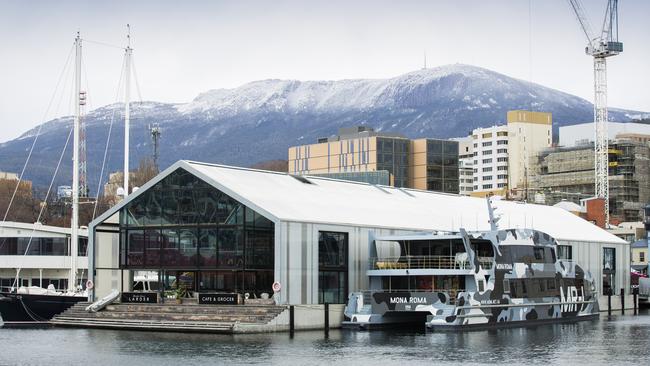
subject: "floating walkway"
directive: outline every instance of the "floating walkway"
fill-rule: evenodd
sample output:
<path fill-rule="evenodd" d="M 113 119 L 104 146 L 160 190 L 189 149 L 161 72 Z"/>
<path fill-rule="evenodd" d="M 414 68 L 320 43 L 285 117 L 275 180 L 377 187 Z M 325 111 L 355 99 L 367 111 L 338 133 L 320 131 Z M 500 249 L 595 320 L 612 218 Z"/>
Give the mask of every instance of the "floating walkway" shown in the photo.
<path fill-rule="evenodd" d="M 50 322 L 53 326 L 70 327 L 152 331 L 218 333 L 230 334 L 241 333 L 255 333 L 285 331 L 289 330 L 288 315 L 289 310 L 288 306 L 268 305 L 215 305 L 175 304 L 113 304 L 98 312 L 92 313 L 84 309 L 90 304 L 84 302 L 75 305 L 64 312 L 54 317 Z"/>

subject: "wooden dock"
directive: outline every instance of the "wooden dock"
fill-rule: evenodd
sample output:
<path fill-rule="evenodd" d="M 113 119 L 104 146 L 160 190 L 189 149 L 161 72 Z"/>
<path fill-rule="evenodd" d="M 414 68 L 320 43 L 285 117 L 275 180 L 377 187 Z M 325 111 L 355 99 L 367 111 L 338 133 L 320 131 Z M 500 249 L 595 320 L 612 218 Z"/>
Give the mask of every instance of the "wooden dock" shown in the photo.
<path fill-rule="evenodd" d="M 88 303 L 78 303 L 63 313 L 54 317 L 50 322 L 54 326 L 87 328 L 179 332 L 222 333 L 230 334 L 239 333 L 284 331 L 289 326 L 283 321 L 277 321 L 282 313 L 288 310 L 286 306 L 266 305 L 216 305 L 174 304 L 114 304 L 107 306 L 104 310 L 94 313 L 85 311 L 85 307 L 89 305 Z"/>

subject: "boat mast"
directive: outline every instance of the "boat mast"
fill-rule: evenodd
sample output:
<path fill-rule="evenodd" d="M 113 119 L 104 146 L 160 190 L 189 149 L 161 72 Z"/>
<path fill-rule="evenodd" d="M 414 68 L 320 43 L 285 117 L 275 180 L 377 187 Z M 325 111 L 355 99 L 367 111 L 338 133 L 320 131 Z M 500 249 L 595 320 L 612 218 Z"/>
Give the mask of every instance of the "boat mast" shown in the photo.
<path fill-rule="evenodd" d="M 130 25 L 127 23 L 127 46 L 125 50 L 125 121 L 124 144 L 124 178 L 123 180 L 124 198 L 128 197 L 129 191 L 129 137 L 130 127 L 130 87 L 131 65 L 131 59 L 132 49 L 130 46 Z"/>
<path fill-rule="evenodd" d="M 81 69 L 82 47 L 80 34 L 78 31 L 75 40 L 75 78 L 74 91 L 75 109 L 73 139 L 73 171 L 72 194 L 71 242 L 70 245 L 70 257 L 71 261 L 69 278 L 68 283 L 68 289 L 73 292 L 75 288 L 77 272 L 78 231 L 79 186 L 79 150 L 81 107 Z"/>

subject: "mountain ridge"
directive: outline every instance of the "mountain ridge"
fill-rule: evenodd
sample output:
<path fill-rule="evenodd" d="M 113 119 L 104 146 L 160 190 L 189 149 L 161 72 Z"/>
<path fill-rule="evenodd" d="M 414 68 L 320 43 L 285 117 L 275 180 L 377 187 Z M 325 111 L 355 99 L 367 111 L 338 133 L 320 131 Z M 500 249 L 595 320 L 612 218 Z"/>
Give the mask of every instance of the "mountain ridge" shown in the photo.
<path fill-rule="evenodd" d="M 131 160 L 135 166 L 140 158 L 151 155 L 151 142 L 147 129 L 148 124 L 158 123 L 162 130 L 160 153 L 161 169 L 180 159 L 190 159 L 225 164 L 249 166 L 260 161 L 286 158 L 288 147 L 315 142 L 316 138 L 335 134 L 339 128 L 355 125 L 368 125 L 379 131 L 397 132 L 411 138 L 422 137 L 446 138 L 467 135 L 472 129 L 503 123 L 508 110 L 519 109 L 552 111 L 556 131 L 559 126 L 588 121 L 594 117 L 592 103 L 573 95 L 475 66 L 455 64 L 428 69 L 422 69 L 385 79 L 352 79 L 321 81 L 309 81 L 270 79 L 253 81 L 231 89 L 212 89 L 199 94 L 189 103 L 171 103 L 151 102 L 131 103 Z M 122 170 L 123 104 L 117 103 L 91 110 L 85 117 L 86 124 L 88 173 L 91 192 L 95 192 L 111 118 L 113 123 L 108 154 L 107 172 Z M 37 185 L 48 183 L 72 122 L 71 116 L 45 121 L 30 164 L 28 177 Z M 20 171 L 30 145 L 39 126 L 12 140 L 0 144 L 0 171 Z M 628 121 L 634 116 L 649 116 L 646 112 L 610 108 L 610 120 Z M 70 160 L 66 159 L 56 184 L 69 181 Z"/>

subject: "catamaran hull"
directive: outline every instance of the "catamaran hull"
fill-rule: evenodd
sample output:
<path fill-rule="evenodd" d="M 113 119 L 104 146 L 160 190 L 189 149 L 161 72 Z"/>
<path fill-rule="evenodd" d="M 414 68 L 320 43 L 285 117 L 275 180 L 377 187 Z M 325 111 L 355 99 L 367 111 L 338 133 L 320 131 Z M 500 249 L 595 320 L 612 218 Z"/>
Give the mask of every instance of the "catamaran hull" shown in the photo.
<path fill-rule="evenodd" d="M 439 332 L 479 331 L 477 330 L 498 329 L 507 328 L 528 327 L 542 325 L 546 325 L 562 323 L 573 323 L 581 321 L 585 321 L 594 320 L 599 318 L 599 313 L 594 314 L 590 314 L 560 318 L 539 319 L 533 320 L 526 320 L 490 323 L 475 323 L 451 325 L 433 324 L 427 323 L 426 329 L 429 331 Z"/>
<path fill-rule="evenodd" d="M 20 294 L 8 293 L 0 293 L 0 313 L 5 325 L 33 323 L 48 321 L 57 315 L 63 312 L 78 302 L 83 302 L 87 301 L 87 297 L 75 296 L 47 295 Z"/>

